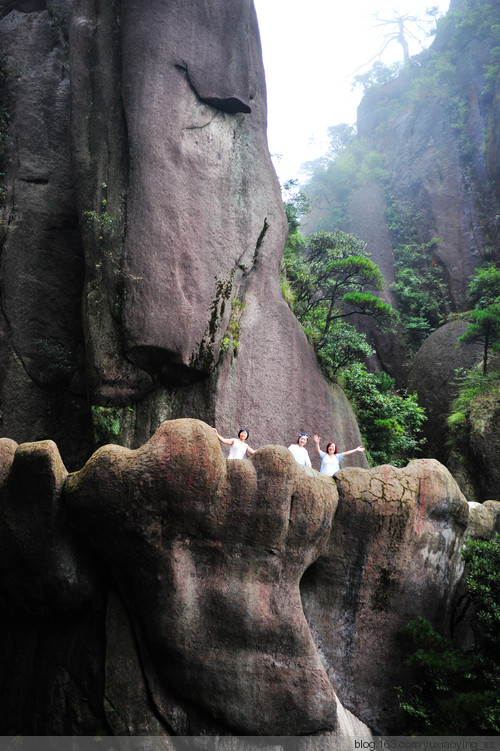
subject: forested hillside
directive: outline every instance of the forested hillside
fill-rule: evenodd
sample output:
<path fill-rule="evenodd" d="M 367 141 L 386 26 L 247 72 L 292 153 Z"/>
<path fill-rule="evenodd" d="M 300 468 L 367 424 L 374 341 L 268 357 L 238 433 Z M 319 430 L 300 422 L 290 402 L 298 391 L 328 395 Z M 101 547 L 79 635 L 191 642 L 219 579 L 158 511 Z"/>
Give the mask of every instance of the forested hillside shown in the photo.
<path fill-rule="evenodd" d="M 403 419 L 382 407 L 380 397 L 366 405 L 366 395 L 375 384 L 378 394 L 394 394 L 394 388 L 417 390 L 420 405 L 427 409 L 424 452 L 448 463 L 457 449 L 443 446 L 456 434 L 456 419 L 451 436 L 446 422 L 461 378 L 478 362 L 486 376 L 486 363 L 495 371 L 494 352 L 499 341 L 500 176 L 500 6 L 494 2 L 454 0 L 448 13 L 437 21 L 436 38 L 429 49 L 403 63 L 388 67 L 378 63 L 355 81 L 364 91 L 356 125 L 338 124 L 330 127 L 331 150 L 322 158 L 308 165 L 309 177 L 301 186 L 288 186 L 287 202 L 292 231 L 285 255 L 284 277 L 290 302 L 309 335 L 326 372 L 340 380 L 357 405 L 363 435 L 380 446 L 384 436 L 373 432 L 373 422 L 382 409 L 386 432 L 408 431 Z M 311 259 L 320 239 L 330 245 L 330 262 L 337 253 L 335 236 L 352 234 L 359 246 L 352 254 L 365 256 L 378 267 L 384 280 L 375 282 L 371 289 L 397 312 L 398 321 L 389 326 L 350 298 L 334 304 L 343 314 L 329 329 L 329 342 L 313 328 L 319 322 L 301 309 L 300 290 L 306 276 L 297 272 L 297 258 Z M 431 335 L 443 326 L 452 327 L 445 349 L 443 336 L 429 359 L 416 355 L 424 343 L 437 341 Z M 339 339 L 349 349 L 347 361 L 324 357 Z M 418 441 L 412 439 L 402 454 L 418 450 Z M 460 345 L 456 343 L 470 322 L 475 323 Z M 494 493 L 494 484 L 489 483 L 479 495 Z M 419 421 L 409 429 L 415 438 Z M 391 451 L 384 456 L 393 462 Z"/>

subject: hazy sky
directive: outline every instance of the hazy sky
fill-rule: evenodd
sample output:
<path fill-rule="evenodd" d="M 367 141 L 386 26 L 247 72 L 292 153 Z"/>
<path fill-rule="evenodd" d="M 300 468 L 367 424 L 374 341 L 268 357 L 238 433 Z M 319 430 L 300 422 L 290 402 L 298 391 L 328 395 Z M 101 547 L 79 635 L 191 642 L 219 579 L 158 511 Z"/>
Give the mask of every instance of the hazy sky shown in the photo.
<path fill-rule="evenodd" d="M 345 0 L 341 3 L 336 0 L 254 0 L 259 22 L 266 75 L 268 103 L 268 137 L 270 151 L 281 182 L 299 176 L 300 164 L 325 153 L 326 127 L 344 122 L 354 124 L 356 120 L 356 110 L 361 97 L 361 90 L 351 91 L 353 75 L 368 71 L 374 62 L 365 65 L 382 47 L 385 34 L 395 29 L 387 27 L 376 27 L 375 12 L 384 19 L 407 13 L 424 18 L 426 9 L 435 6 L 442 14 L 448 10 L 450 0 Z M 402 59 L 402 47 L 393 40 L 388 46 L 381 60 L 387 64 Z M 421 46 L 409 38 L 410 54 L 415 54 L 421 50 Z M 421 33 L 426 47 L 431 41 Z"/>

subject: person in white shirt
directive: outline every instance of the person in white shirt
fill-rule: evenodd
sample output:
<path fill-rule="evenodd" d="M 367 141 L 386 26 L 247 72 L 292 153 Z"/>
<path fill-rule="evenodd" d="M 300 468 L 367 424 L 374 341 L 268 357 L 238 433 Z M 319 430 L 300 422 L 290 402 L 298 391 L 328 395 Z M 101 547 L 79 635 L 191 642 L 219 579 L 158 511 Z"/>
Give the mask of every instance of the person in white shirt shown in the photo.
<path fill-rule="evenodd" d="M 316 448 L 322 460 L 321 463 L 320 473 L 333 477 L 333 475 L 340 469 L 340 463 L 345 456 L 358 452 L 364 452 L 365 450 L 364 446 L 359 446 L 354 449 L 340 453 L 336 453 L 336 444 L 333 442 L 328 443 L 326 447 L 326 452 L 323 452 L 320 448 L 320 443 L 321 439 L 317 434 L 313 434 L 313 440 L 316 444 Z"/>
<path fill-rule="evenodd" d="M 305 466 L 311 467 L 311 461 L 307 450 L 305 447 L 307 443 L 308 439 L 308 435 L 305 433 L 301 433 L 298 438 L 297 443 L 291 444 L 288 448 L 291 452 L 296 460 L 300 465 Z"/>
<path fill-rule="evenodd" d="M 231 447 L 229 452 L 228 459 L 243 459 L 247 453 L 251 455 L 256 452 L 245 442 L 248 438 L 249 434 L 248 430 L 244 429 L 239 430 L 237 438 L 229 438 L 231 439 L 224 438 L 219 434 L 216 428 L 213 428 L 220 442 Z"/>

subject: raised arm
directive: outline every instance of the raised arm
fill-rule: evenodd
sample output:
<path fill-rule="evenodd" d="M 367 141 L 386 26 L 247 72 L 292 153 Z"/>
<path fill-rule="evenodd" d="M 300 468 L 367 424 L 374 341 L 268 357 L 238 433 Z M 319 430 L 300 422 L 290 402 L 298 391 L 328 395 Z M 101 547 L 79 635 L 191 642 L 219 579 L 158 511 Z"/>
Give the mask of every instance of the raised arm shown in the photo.
<path fill-rule="evenodd" d="M 233 445 L 234 441 L 234 439 L 230 439 L 224 438 L 220 435 L 215 427 L 213 429 L 217 436 L 220 442 L 225 444 L 228 445 Z"/>
<path fill-rule="evenodd" d="M 251 449 L 248 445 L 247 447 L 247 453 L 251 455 L 253 455 L 255 452 L 255 450 Z"/>
<path fill-rule="evenodd" d="M 316 434 L 313 435 L 313 440 L 316 446 L 316 449 L 319 455 L 321 456 L 322 453 L 320 448 L 320 444 L 321 438 Z"/>
<path fill-rule="evenodd" d="M 347 451 L 342 452 L 344 455 L 345 456 L 358 452 L 364 452 L 365 450 L 366 449 L 362 446 L 359 446 L 354 449 Z"/>
<path fill-rule="evenodd" d="M 314 433 L 313 438 L 314 443 L 316 447 L 316 450 L 321 457 L 322 452 L 319 446 L 321 439 L 317 433 Z"/>

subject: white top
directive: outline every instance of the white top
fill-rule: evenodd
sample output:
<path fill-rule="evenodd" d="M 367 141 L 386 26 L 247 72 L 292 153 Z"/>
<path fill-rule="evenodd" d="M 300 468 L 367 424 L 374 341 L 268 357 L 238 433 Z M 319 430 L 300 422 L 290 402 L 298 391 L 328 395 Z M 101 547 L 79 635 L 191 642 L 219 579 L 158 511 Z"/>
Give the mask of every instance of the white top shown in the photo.
<path fill-rule="evenodd" d="M 344 453 L 339 453 L 332 456 L 321 450 L 320 455 L 322 460 L 320 472 L 325 475 L 332 476 L 339 470 L 340 461 L 344 458 Z"/>
<path fill-rule="evenodd" d="M 311 461 L 308 453 L 305 447 L 299 446 L 300 445 L 296 443 L 292 444 L 288 447 L 291 452 L 296 460 L 300 465 L 307 466 L 311 467 Z"/>
<path fill-rule="evenodd" d="M 247 451 L 248 445 L 246 442 L 242 441 L 238 438 L 235 438 L 229 450 L 228 459 L 244 459 Z"/>

